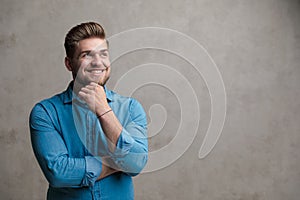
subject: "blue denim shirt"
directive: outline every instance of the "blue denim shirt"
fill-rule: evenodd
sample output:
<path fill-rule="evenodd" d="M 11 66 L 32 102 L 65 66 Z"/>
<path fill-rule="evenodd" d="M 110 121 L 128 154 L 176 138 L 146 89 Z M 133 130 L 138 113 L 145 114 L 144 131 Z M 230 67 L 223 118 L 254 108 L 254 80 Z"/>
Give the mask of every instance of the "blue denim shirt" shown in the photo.
<path fill-rule="evenodd" d="M 31 140 L 34 153 L 43 172 L 49 183 L 47 198 L 49 200 L 61 200 L 120 199 L 125 200 L 134 198 L 133 185 L 131 177 L 138 174 L 146 164 L 148 156 L 147 129 L 147 122 L 145 113 L 141 105 L 135 99 L 122 96 L 105 88 L 108 103 L 119 120 L 123 127 L 122 131 L 117 143 L 115 150 L 111 152 L 108 147 L 108 142 L 102 129 L 100 122 L 92 111 L 88 109 L 88 106 L 73 94 L 72 89 L 73 84 L 72 81 L 67 90 L 50 98 L 37 103 L 32 110 L 30 116 L 30 124 Z M 101 173 L 102 163 L 104 156 L 106 161 L 105 163 L 119 171 L 99 181 L 95 181 Z"/>

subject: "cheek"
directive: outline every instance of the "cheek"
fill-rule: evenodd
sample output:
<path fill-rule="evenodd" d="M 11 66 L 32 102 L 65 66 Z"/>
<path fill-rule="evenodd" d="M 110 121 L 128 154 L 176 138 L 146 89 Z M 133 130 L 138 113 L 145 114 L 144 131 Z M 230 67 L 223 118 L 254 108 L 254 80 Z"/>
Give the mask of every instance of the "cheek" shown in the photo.
<path fill-rule="evenodd" d="M 110 62 L 109 58 L 105 58 L 107 59 L 103 59 L 102 61 L 105 66 L 108 67 L 110 66 Z"/>
<path fill-rule="evenodd" d="M 106 76 L 109 77 L 111 72 L 111 67 L 109 66 L 107 70 Z"/>
<path fill-rule="evenodd" d="M 78 62 L 77 68 L 77 72 L 82 73 L 83 73 L 86 68 L 90 65 L 90 61 L 87 61 L 85 60 L 83 61 L 79 63 Z"/>
<path fill-rule="evenodd" d="M 87 60 L 83 60 L 80 64 L 80 68 L 86 68 L 89 64 L 90 66 L 91 61 L 90 61 L 86 59 Z"/>

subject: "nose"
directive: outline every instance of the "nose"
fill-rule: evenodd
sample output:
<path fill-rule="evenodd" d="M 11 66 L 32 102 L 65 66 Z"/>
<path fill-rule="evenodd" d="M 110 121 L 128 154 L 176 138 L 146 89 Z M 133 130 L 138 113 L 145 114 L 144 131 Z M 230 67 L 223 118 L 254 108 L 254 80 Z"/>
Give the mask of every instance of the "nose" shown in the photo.
<path fill-rule="evenodd" d="M 92 64 L 94 66 L 103 66 L 103 60 L 99 54 L 95 54 L 93 57 L 91 65 Z"/>

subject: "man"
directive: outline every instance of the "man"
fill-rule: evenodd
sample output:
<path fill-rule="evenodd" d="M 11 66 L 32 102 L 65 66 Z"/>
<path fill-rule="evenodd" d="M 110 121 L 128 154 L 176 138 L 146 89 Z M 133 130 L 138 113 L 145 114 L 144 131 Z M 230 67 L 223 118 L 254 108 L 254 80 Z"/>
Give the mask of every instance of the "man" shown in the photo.
<path fill-rule="evenodd" d="M 47 200 L 77 200 L 120 199 L 125 200 L 134 198 L 132 176 L 136 175 L 142 170 L 146 163 L 148 150 L 146 124 L 147 126 L 146 116 L 142 107 L 135 99 L 121 96 L 114 92 L 107 89 L 105 85 L 110 76 L 111 68 L 109 59 L 108 42 L 105 38 L 105 32 L 100 24 L 93 22 L 88 22 L 73 27 L 66 36 L 64 45 L 66 52 L 65 65 L 68 70 L 72 72 L 73 80 L 65 91 L 35 105 L 30 115 L 30 128 L 32 145 L 35 155 L 42 170 L 49 183 L 47 195 Z"/>

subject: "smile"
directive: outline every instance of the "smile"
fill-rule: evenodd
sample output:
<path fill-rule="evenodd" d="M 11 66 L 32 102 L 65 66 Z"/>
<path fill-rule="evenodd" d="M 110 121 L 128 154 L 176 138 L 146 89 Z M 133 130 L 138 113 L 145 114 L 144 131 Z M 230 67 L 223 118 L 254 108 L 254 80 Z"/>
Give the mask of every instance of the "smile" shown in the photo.
<path fill-rule="evenodd" d="M 93 70 L 88 70 L 89 73 L 97 74 L 101 74 L 105 71 L 107 70 L 105 69 L 91 69 Z"/>

